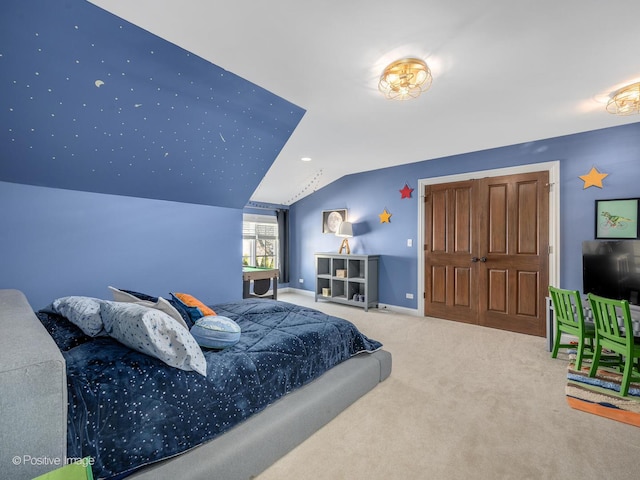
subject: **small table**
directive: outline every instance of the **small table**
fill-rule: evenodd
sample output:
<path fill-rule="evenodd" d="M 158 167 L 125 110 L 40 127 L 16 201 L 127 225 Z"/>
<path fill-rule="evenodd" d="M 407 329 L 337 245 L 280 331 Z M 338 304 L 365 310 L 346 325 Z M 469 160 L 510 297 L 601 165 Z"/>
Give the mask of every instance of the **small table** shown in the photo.
<path fill-rule="evenodd" d="M 249 298 L 253 297 L 262 298 L 272 298 L 277 301 L 277 288 L 279 272 L 279 269 L 250 266 L 243 266 L 243 298 Z M 253 295 L 250 291 L 250 285 L 252 281 L 254 282 Z M 270 286 L 272 286 L 272 295 L 267 295 Z"/>

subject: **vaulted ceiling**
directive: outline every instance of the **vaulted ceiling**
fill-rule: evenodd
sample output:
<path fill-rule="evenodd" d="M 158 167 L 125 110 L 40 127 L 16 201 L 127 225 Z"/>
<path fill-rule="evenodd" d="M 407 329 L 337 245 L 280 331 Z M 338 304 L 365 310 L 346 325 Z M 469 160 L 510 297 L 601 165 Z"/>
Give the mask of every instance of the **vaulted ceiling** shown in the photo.
<path fill-rule="evenodd" d="M 52 187 L 238 208 L 244 207 L 304 114 L 304 110 L 253 83 L 82 0 L 5 0 L 2 5 L 0 65 L 2 145 L 0 180 Z"/>
<path fill-rule="evenodd" d="M 640 2 L 628 0 L 602 2 L 579 0 L 399 0 L 393 3 L 364 0 L 309 2 L 290 0 L 257 1 L 167 0 L 6 0 L 1 4 L 0 77 L 3 92 L 0 113 L 2 152 L 0 180 L 235 207 L 249 201 L 288 205 L 342 176 L 362 171 L 636 122 L 639 116 L 617 117 L 604 111 L 608 95 L 624 84 L 640 80 L 640 66 L 633 51 L 639 39 Z M 433 70 L 433 86 L 416 100 L 401 102 L 385 100 L 377 90 L 378 75 L 389 62 L 407 56 L 423 58 Z"/>

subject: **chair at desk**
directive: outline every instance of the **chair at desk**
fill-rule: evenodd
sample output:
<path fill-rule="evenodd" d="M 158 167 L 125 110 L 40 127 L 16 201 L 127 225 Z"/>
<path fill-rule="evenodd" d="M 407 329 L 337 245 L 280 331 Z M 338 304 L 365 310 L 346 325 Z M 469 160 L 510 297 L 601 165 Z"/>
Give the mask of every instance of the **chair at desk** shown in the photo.
<path fill-rule="evenodd" d="M 549 291 L 553 305 L 554 317 L 556 321 L 554 346 L 552 352 L 552 358 L 556 358 L 560 348 L 576 349 L 577 353 L 575 363 L 576 370 L 580 370 L 583 358 L 592 358 L 594 349 L 595 329 L 594 324 L 585 322 L 584 313 L 580 293 L 576 290 L 567 290 L 549 286 Z M 562 332 L 577 337 L 577 344 L 569 343 L 561 343 Z M 587 348 L 590 352 L 584 352 Z"/>
<path fill-rule="evenodd" d="M 624 368 L 620 388 L 620 395 L 627 396 L 631 380 L 640 381 L 640 375 L 634 375 L 633 368 L 640 374 L 640 338 L 634 338 L 629 303 L 625 300 L 614 300 L 594 295 L 590 293 L 588 298 L 596 326 L 596 339 L 592 365 L 589 373 L 589 377 L 594 377 L 601 362 L 602 349 L 604 348 L 623 356 Z M 623 325 L 618 324 L 620 318 Z"/>

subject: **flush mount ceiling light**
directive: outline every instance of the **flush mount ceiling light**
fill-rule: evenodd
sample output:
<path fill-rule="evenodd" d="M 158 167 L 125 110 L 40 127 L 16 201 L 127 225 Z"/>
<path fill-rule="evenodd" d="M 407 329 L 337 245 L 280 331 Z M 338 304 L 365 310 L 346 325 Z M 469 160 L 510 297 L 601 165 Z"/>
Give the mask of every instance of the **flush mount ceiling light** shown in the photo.
<path fill-rule="evenodd" d="M 424 61 L 416 58 L 403 58 L 392 63 L 386 67 L 380 77 L 378 88 L 388 99 L 402 100 L 412 98 L 417 98 L 423 92 L 430 88 L 432 81 L 432 76 L 431 71 Z"/>
<path fill-rule="evenodd" d="M 606 108 L 609 113 L 620 115 L 640 114 L 640 81 L 626 86 L 618 90 L 611 95 Z"/>

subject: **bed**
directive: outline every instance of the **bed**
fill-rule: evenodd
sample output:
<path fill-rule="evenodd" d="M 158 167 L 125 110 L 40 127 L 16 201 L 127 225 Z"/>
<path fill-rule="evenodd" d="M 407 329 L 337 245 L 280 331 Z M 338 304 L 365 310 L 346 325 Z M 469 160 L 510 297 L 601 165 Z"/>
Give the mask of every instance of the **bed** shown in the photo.
<path fill-rule="evenodd" d="M 176 367 L 127 346 L 107 335 L 89 336 L 57 311 L 48 309 L 34 313 L 21 291 L 0 289 L 0 478 L 28 479 L 54 469 L 68 458 L 91 457 L 95 477 L 112 479 L 205 478 L 245 479 L 254 477 L 390 375 L 391 356 L 378 341 L 367 338 L 349 322 L 311 309 L 276 300 L 254 299 L 211 306 L 216 314 L 233 320 L 243 329 L 238 343 L 223 350 L 201 349 L 206 362 L 206 375 Z"/>

